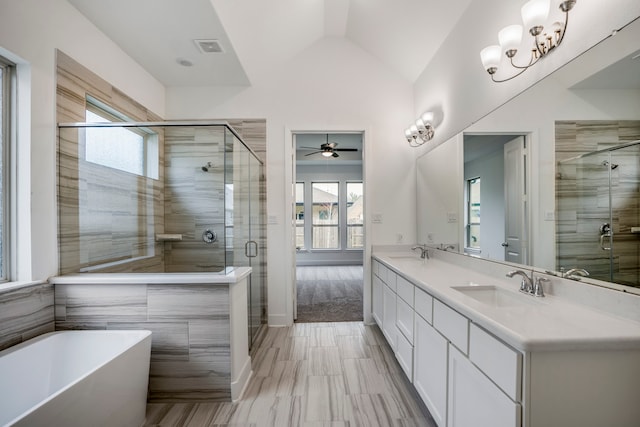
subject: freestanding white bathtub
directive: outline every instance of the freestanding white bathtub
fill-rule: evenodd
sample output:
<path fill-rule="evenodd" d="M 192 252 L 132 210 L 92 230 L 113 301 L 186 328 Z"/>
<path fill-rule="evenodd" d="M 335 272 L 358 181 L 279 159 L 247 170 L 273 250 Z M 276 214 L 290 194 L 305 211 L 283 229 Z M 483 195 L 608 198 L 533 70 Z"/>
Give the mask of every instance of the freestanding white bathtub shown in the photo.
<path fill-rule="evenodd" d="M 54 332 L 45 334 L 0 352 L 0 426 L 82 426 L 125 426 L 138 427 L 143 424 L 145 417 L 151 342 L 151 331 L 72 331 Z"/>

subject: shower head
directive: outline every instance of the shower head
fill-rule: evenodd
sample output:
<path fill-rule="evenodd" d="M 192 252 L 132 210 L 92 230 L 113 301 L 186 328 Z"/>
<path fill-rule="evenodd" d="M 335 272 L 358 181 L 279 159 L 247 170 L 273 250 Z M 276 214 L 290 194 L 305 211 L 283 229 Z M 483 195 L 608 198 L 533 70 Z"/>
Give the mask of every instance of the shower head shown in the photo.
<path fill-rule="evenodd" d="M 608 166 L 611 165 L 611 170 L 614 170 L 620 165 L 613 163 L 610 164 L 609 161 L 606 160 L 601 163 L 601 164 L 606 167 L 610 167 Z"/>
<path fill-rule="evenodd" d="M 208 170 L 213 167 L 213 166 L 212 162 L 207 162 L 207 164 L 206 165 L 201 167 L 202 171 L 206 172 L 210 171 Z"/>

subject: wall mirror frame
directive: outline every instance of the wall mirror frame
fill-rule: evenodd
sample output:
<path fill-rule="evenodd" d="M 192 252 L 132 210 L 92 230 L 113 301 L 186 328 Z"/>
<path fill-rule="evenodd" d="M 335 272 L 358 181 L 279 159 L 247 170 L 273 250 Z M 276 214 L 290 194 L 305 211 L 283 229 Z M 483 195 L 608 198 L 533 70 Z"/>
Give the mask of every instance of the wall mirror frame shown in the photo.
<path fill-rule="evenodd" d="M 469 126 L 465 130 L 419 157 L 417 163 L 418 242 L 438 248 L 454 245 L 459 252 L 500 262 L 505 262 L 539 271 L 562 275 L 562 270 L 580 266 L 558 258 L 557 233 L 567 219 L 556 209 L 557 161 L 570 157 L 569 153 L 584 154 L 584 147 L 572 146 L 566 131 L 586 124 L 578 142 L 593 139 L 611 146 L 617 142 L 628 143 L 640 137 L 628 124 L 640 120 L 640 31 L 640 19 L 636 18 L 624 28 L 593 46 L 539 82 Z M 483 244 L 470 246 L 469 199 L 465 190 L 468 179 L 481 178 L 481 193 L 489 193 L 490 178 L 485 179 L 465 164 L 465 154 L 469 158 L 468 146 L 472 140 L 509 139 L 519 135 L 525 136 L 525 151 L 516 158 L 523 169 L 519 175 L 523 181 L 524 193 L 520 201 L 524 223 L 519 225 L 523 232 L 523 259 L 510 259 L 497 244 L 508 242 L 508 236 L 495 231 L 497 225 L 490 225 L 491 207 L 502 209 L 502 216 L 511 214 L 511 209 L 505 210 L 496 199 L 482 200 L 480 207 L 480 238 Z M 575 277 L 583 282 L 633 293 L 640 294 L 640 287 L 613 282 L 604 278 Z M 603 134 L 590 134 L 589 123 L 622 122 L 623 132 L 611 132 L 611 127 Z M 493 158 L 502 158 L 501 167 L 510 166 L 515 160 L 508 160 L 505 148 L 500 148 Z M 640 193 L 640 173 L 635 173 L 636 191 Z M 640 254 L 636 248 L 635 255 L 640 266 Z M 488 250 L 489 240 L 493 240 L 492 249 Z M 503 186 L 503 194 L 509 190 Z M 640 233 L 637 244 L 640 249 Z"/>

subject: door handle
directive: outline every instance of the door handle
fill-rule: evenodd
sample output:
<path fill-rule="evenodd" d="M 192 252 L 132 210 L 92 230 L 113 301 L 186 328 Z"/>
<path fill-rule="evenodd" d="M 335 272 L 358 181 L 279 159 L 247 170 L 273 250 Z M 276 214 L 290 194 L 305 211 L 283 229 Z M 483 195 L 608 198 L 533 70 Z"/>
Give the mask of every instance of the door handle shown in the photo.
<path fill-rule="evenodd" d="M 506 248 L 507 247 L 510 245 L 506 242 L 505 242 L 501 244 L 501 246 Z"/>
<path fill-rule="evenodd" d="M 256 257 L 257 257 L 258 253 L 258 245 L 256 241 L 250 240 L 245 243 L 245 256 L 249 258 Z"/>
<path fill-rule="evenodd" d="M 604 242 L 605 238 L 609 238 L 613 235 L 609 232 L 608 233 L 602 234 L 600 237 L 600 248 L 603 250 L 611 250 L 611 246 L 607 247 L 604 246 L 605 243 Z"/>

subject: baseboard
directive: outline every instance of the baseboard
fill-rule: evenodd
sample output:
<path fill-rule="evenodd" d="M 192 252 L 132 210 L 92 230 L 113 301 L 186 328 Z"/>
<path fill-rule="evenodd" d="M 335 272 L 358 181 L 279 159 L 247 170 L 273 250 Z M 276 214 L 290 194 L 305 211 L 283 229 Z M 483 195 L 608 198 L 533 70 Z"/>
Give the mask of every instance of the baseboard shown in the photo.
<path fill-rule="evenodd" d="M 236 402 L 240 400 L 243 394 L 249 383 L 249 381 L 253 375 L 252 367 L 251 362 L 251 357 L 247 357 L 238 377 L 236 380 L 231 382 L 231 392 L 232 402 Z"/>
<path fill-rule="evenodd" d="M 270 314 L 268 317 L 268 323 L 269 327 L 286 327 L 291 325 L 292 323 L 292 319 L 288 319 L 290 318 L 285 314 Z"/>

